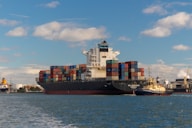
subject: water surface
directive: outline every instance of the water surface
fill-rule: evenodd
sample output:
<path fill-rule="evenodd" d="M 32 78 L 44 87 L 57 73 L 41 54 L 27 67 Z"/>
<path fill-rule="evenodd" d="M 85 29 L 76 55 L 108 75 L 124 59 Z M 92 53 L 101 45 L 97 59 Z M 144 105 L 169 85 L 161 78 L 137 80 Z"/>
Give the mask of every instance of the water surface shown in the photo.
<path fill-rule="evenodd" d="M 5 128 L 192 128 L 192 95 L 183 95 L 161 96 L 139 96 L 117 95 L 108 96 L 102 95 L 56 95 L 34 94 L 24 94 L 13 93 L 9 94 L 0 94 L 0 107 L 1 111 L 0 118 L 0 127 Z"/>

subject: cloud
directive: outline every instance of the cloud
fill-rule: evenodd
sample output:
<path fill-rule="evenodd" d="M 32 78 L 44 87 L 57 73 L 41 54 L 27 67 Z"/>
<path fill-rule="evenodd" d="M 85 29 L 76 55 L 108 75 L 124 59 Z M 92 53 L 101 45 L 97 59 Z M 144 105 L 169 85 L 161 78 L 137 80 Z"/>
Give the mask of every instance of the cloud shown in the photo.
<path fill-rule="evenodd" d="M 185 12 L 180 12 L 173 15 L 169 16 L 168 16 L 165 18 L 158 20 L 156 24 L 158 26 L 167 27 L 171 29 L 171 28 L 178 27 L 186 27 L 191 24 L 192 20 L 192 15 Z"/>
<path fill-rule="evenodd" d="M 162 6 L 158 5 L 153 5 L 155 6 L 151 6 L 143 10 L 143 13 L 148 14 L 152 14 L 156 13 L 162 15 L 164 15 L 168 13 L 166 10 L 166 8 L 165 10 Z"/>
<path fill-rule="evenodd" d="M 118 40 L 123 41 L 130 42 L 132 40 L 130 38 L 123 36 L 121 36 L 121 38 L 120 36 Z"/>
<path fill-rule="evenodd" d="M 15 14 L 14 13 L 10 14 L 10 15 L 23 18 L 29 18 L 29 16 L 19 14 Z"/>
<path fill-rule="evenodd" d="M 0 62 L 3 63 L 9 62 L 10 61 L 6 58 L 2 56 L 0 56 Z"/>
<path fill-rule="evenodd" d="M 186 60 L 190 60 L 191 62 L 192 58 L 186 58 Z"/>
<path fill-rule="evenodd" d="M 180 12 L 173 15 L 169 16 L 168 16 L 159 20 L 155 23 L 154 27 L 150 29 L 142 31 L 141 34 L 148 36 L 155 37 L 164 37 L 168 36 L 172 34 L 173 29 L 178 28 L 192 28 L 192 14 L 189 14 L 185 12 Z"/>
<path fill-rule="evenodd" d="M 175 81 L 176 78 L 182 78 L 186 75 L 190 76 L 190 72 L 189 69 L 187 74 L 187 70 L 186 67 L 190 67 L 192 65 L 188 64 L 181 63 L 169 64 L 164 64 L 166 63 L 162 60 L 161 59 L 157 60 L 157 63 L 153 64 L 147 64 L 139 63 L 138 67 L 142 67 L 146 70 L 145 71 L 144 70 L 145 74 L 146 79 L 149 75 L 155 78 L 158 76 L 162 79 L 166 79 L 170 81 Z M 158 63 L 161 62 L 163 63 Z"/>
<path fill-rule="evenodd" d="M 162 79 L 168 79 L 170 81 L 174 81 L 176 79 L 177 75 L 177 71 L 178 71 L 177 67 L 176 67 L 169 65 L 164 64 L 164 62 L 163 60 L 160 61 L 163 61 L 163 63 L 152 64 L 148 65 L 150 64 L 145 64 L 139 63 L 139 67 L 143 67 L 145 69 L 144 73 L 145 71 L 145 76 L 147 79 L 149 75 L 155 78 L 158 76 Z"/>
<path fill-rule="evenodd" d="M 190 78 L 189 74 L 187 74 L 187 71 L 183 69 L 179 70 L 179 71 L 177 75 L 178 78 L 184 78 L 186 76 L 188 78 Z"/>
<path fill-rule="evenodd" d="M 107 35 L 105 33 L 105 28 L 101 27 L 100 28 L 92 27 L 87 28 L 81 27 L 79 27 L 79 25 L 71 23 L 63 23 L 54 21 L 54 22 L 47 23 L 36 27 L 34 32 L 33 35 L 39 37 L 41 37 L 48 40 L 61 40 L 71 42 L 82 42 L 97 39 L 102 39 L 107 37 Z"/>
<path fill-rule="evenodd" d="M 160 64 L 164 64 L 165 62 L 162 60 L 160 59 L 156 61 L 158 62 L 156 63 Z"/>
<path fill-rule="evenodd" d="M 0 67 L 1 73 L 1 77 L 5 77 L 7 79 L 8 83 L 11 82 L 17 84 L 15 83 L 24 84 L 37 84 L 35 78 L 38 77 L 38 74 L 40 70 L 46 70 L 50 68 L 46 66 L 37 65 L 33 64 L 28 64 L 30 65 L 26 65 L 23 67 L 16 68 Z"/>
<path fill-rule="evenodd" d="M 18 24 L 19 24 L 19 22 L 14 20 L 2 19 L 0 19 L 0 25 L 7 26 L 14 26 Z"/>
<path fill-rule="evenodd" d="M 10 48 L 2 47 L 1 49 L 0 47 L 0 51 L 10 51 L 11 49 Z"/>
<path fill-rule="evenodd" d="M 37 69 L 29 66 L 27 67 L 23 67 L 22 69 L 24 73 L 29 74 L 35 74 L 39 73 L 39 69 Z"/>
<path fill-rule="evenodd" d="M 156 26 L 158 27 L 155 27 L 151 29 L 146 30 L 140 33 L 147 36 L 158 37 L 165 37 L 171 35 L 171 33 L 170 29 L 162 27 Z"/>
<path fill-rule="evenodd" d="M 19 53 L 15 53 L 16 54 L 12 54 L 14 55 L 12 56 L 19 57 L 23 55 Z"/>
<path fill-rule="evenodd" d="M 142 12 L 146 14 L 153 14 L 166 15 L 170 12 L 167 10 L 174 6 L 191 6 L 192 4 L 192 2 L 162 2 L 154 5 L 152 5 L 144 9 L 143 10 Z"/>
<path fill-rule="evenodd" d="M 26 36 L 27 34 L 27 30 L 25 28 L 21 27 L 18 27 L 14 29 L 9 31 L 9 32 L 6 33 L 7 36 L 13 36 L 17 37 Z"/>
<path fill-rule="evenodd" d="M 51 2 L 46 4 L 43 6 L 50 8 L 55 8 L 60 4 L 59 1 L 53 1 Z"/>
<path fill-rule="evenodd" d="M 182 6 L 191 6 L 192 4 L 192 2 L 171 2 L 165 5 L 168 7 L 177 5 Z"/>
<path fill-rule="evenodd" d="M 188 46 L 186 46 L 182 44 L 178 45 L 173 46 L 174 51 L 175 50 L 182 51 L 184 51 L 192 49 Z"/>

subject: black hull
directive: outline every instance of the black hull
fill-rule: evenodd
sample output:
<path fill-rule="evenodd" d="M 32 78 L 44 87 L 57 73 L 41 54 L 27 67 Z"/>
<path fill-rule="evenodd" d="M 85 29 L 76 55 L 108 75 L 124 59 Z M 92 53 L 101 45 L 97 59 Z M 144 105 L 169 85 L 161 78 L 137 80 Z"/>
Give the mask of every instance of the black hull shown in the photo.
<path fill-rule="evenodd" d="M 0 93 L 4 93 L 8 92 L 9 89 L 7 88 L 3 89 L 0 89 Z"/>
<path fill-rule="evenodd" d="M 170 90 L 163 92 L 154 92 L 149 90 L 137 89 L 135 91 L 135 95 L 142 96 L 167 96 L 172 94 L 173 92 L 174 91 Z"/>
<path fill-rule="evenodd" d="M 192 93 L 192 89 L 182 88 L 175 88 L 174 90 L 173 88 L 173 93 L 180 94 L 188 94 Z"/>
<path fill-rule="evenodd" d="M 129 94 L 133 94 L 134 90 L 128 85 L 135 83 L 136 83 L 141 85 L 145 83 L 145 81 L 140 81 L 136 80 L 134 81 L 70 81 L 51 83 L 42 83 L 38 82 L 38 84 L 42 86 L 44 88 L 44 92 L 47 94 L 67 94 L 71 95 L 73 94 L 92 95 L 112 95 Z"/>

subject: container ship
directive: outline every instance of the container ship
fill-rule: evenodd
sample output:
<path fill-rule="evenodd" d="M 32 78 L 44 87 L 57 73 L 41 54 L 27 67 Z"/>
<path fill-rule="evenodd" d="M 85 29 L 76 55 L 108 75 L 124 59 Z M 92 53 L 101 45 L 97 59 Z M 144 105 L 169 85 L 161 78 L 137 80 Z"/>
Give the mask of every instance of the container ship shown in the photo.
<path fill-rule="evenodd" d="M 103 42 L 98 43 L 96 47 L 92 48 L 88 51 L 84 49 L 82 52 L 86 57 L 87 62 L 84 64 L 71 65 L 55 66 L 50 66 L 50 69 L 46 70 L 41 70 L 39 73 L 39 77 L 35 79 L 39 85 L 43 87 L 46 94 L 76 94 L 95 95 L 99 94 L 108 95 L 131 94 L 133 94 L 135 89 L 138 87 L 141 87 L 145 85 L 147 81 L 145 79 L 144 72 L 144 68 L 138 68 L 138 61 L 130 61 L 120 62 L 117 57 L 121 53 L 118 51 L 113 51 L 113 48 L 109 47 L 108 43 L 105 41 L 101 41 Z"/>

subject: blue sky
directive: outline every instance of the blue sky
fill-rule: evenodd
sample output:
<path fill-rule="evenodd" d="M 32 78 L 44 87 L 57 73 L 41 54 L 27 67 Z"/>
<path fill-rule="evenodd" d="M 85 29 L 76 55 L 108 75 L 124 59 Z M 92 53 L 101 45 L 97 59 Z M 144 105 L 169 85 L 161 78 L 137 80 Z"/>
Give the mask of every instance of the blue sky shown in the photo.
<path fill-rule="evenodd" d="M 81 64 L 86 62 L 85 56 L 81 53 L 82 49 L 89 49 L 96 46 L 96 44 L 105 39 L 114 50 L 118 50 L 121 53 L 118 57 L 121 62 L 132 60 L 135 60 L 139 62 L 139 66 L 145 68 L 146 76 L 148 75 L 148 66 L 151 70 L 151 75 L 155 77 L 158 75 L 173 81 L 175 78 L 184 76 L 187 68 L 191 69 L 192 55 L 192 42 L 192 1 L 190 0 L 175 1 L 169 0 L 123 0 L 119 1 L 117 0 L 103 1 L 99 0 L 95 1 L 85 0 L 55 0 L 57 1 L 47 0 L 36 1 L 28 0 L 0 0 L 0 77 L 5 77 L 10 81 L 16 83 L 29 83 L 36 84 L 35 79 L 41 69 L 49 69 L 49 66 L 54 65 L 58 65 Z"/>

